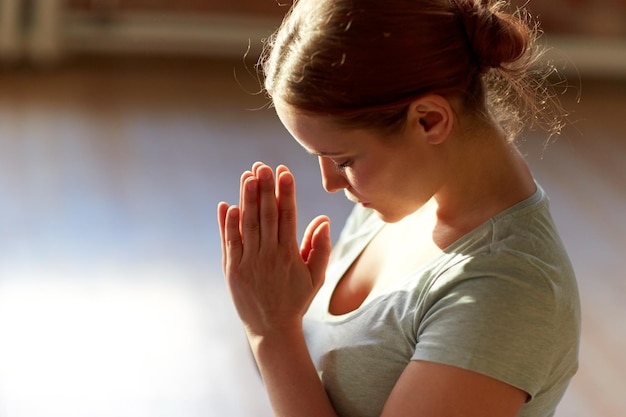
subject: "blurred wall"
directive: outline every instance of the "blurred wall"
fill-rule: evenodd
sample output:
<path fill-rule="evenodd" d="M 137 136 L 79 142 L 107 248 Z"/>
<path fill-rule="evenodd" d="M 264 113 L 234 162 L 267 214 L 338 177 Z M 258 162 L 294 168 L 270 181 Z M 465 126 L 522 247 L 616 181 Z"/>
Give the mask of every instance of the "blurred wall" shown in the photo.
<path fill-rule="evenodd" d="M 525 7 L 534 15 L 539 17 L 543 29 L 551 33 L 578 36 L 611 37 L 626 37 L 626 0 L 552 0 L 548 1 L 534 0 L 529 1 L 513 0 L 511 3 L 518 7 Z"/>
<path fill-rule="evenodd" d="M 269 35 L 278 25 L 287 9 L 287 5 L 280 5 L 274 1 L 231 0 L 227 1 L 203 0 L 34 0 L 0 0 L 0 60 L 7 64 L 24 61 L 47 64 L 69 56 L 86 53 L 178 54 L 195 55 L 242 56 L 250 40 L 257 41 Z"/>
<path fill-rule="evenodd" d="M 66 58 L 87 54 L 107 54 L 213 56 L 236 58 L 258 56 L 263 42 L 277 27 L 292 1 L 258 0 L 35 0 L 0 0 L 0 62 L 7 64 L 28 61 L 39 65 L 54 63 Z M 626 76 L 626 0 L 512 0 L 511 5 L 528 9 L 532 15 L 538 17 L 546 34 L 542 39 L 558 52 L 548 57 L 568 62 L 562 65 L 572 72 L 604 76 Z"/>

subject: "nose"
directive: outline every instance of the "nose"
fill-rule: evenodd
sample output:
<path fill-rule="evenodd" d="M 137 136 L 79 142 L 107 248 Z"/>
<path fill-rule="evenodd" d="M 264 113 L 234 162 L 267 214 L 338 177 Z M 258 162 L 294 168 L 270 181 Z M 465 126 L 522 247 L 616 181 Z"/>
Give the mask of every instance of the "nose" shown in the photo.
<path fill-rule="evenodd" d="M 320 155 L 319 159 L 319 163 L 321 174 L 323 187 L 327 192 L 331 193 L 336 192 L 347 187 L 349 184 L 346 179 L 344 174 L 342 172 L 338 171 L 334 163 L 329 159 Z"/>

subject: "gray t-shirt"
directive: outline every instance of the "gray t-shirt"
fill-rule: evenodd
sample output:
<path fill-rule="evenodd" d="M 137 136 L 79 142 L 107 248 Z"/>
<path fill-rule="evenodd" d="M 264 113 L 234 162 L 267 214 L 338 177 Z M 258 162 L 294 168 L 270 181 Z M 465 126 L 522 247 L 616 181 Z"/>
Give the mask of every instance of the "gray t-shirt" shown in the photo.
<path fill-rule="evenodd" d="M 447 248 L 442 255 L 427 265 L 400 279 L 388 291 L 368 301 L 354 311 L 343 315 L 331 315 L 328 311 L 329 301 L 338 282 L 372 238 L 385 226 L 372 210 L 355 206 L 333 251 L 325 283 L 305 315 L 304 324 L 308 347 L 321 379 L 338 414 L 342 417 L 378 417 L 390 392 L 409 361 L 422 360 L 452 365 L 487 375 L 524 390 L 530 397 L 518 417 L 551 417 L 570 380 L 577 370 L 580 329 L 580 308 L 577 286 L 571 265 L 551 218 L 547 196 L 538 185 L 536 194 L 492 218 Z"/>

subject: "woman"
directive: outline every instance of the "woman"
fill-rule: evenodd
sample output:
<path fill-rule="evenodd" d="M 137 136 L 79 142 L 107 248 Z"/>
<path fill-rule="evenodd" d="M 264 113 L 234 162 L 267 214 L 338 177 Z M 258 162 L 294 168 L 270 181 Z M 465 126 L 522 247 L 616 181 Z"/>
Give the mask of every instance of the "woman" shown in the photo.
<path fill-rule="evenodd" d="M 356 204 L 331 255 L 328 217 L 321 216 L 311 222 L 298 250 L 294 177 L 284 165 L 273 170 L 260 162 L 242 175 L 239 207 L 220 202 L 218 209 L 226 281 L 249 340 L 277 417 L 448 416 L 551 417 L 577 367 L 580 318 L 577 288 L 572 268 L 551 218 L 547 200 L 512 141 L 524 121 L 542 116 L 532 99 L 532 78 L 527 77 L 535 56 L 533 29 L 526 21 L 504 11 L 502 2 L 485 0 L 298 0 L 269 44 L 262 63 L 266 89 L 283 124 L 307 152 L 318 156 L 324 188 L 329 192 L 342 191 Z"/>

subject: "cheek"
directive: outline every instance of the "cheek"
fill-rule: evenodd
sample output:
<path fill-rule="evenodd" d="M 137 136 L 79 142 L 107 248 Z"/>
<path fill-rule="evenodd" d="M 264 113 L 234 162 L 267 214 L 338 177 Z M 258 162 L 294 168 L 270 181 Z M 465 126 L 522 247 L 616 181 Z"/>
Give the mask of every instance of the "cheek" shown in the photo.
<path fill-rule="evenodd" d="M 346 178 L 350 185 L 350 188 L 360 195 L 366 195 L 379 194 L 388 188 L 389 188 L 389 184 L 385 184 L 385 174 L 383 170 L 368 167 L 367 168 L 350 170 L 346 172 Z"/>

